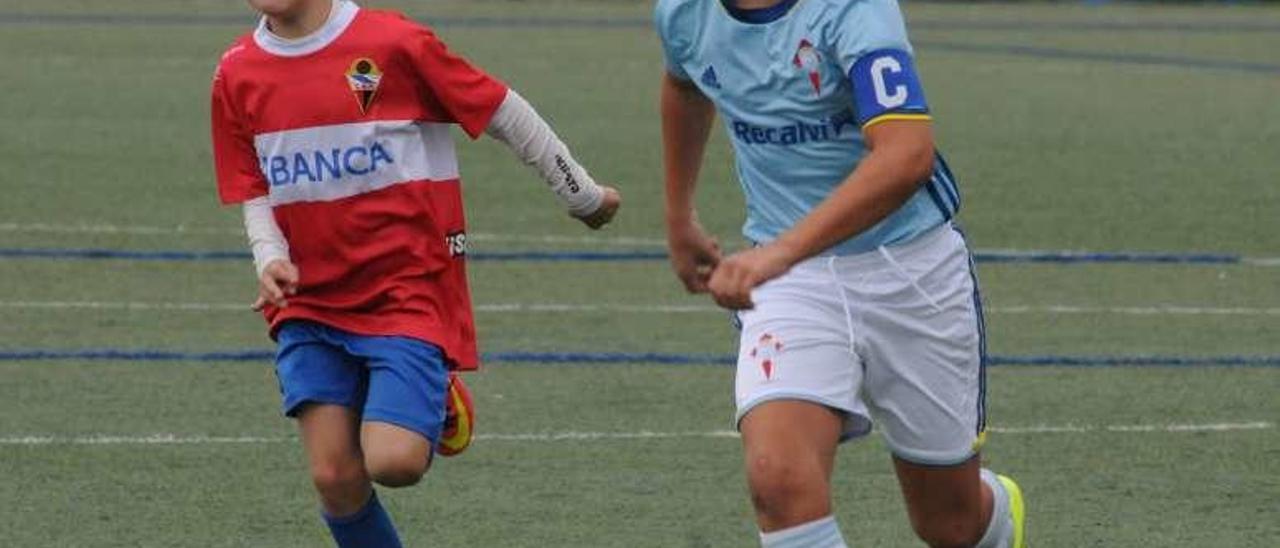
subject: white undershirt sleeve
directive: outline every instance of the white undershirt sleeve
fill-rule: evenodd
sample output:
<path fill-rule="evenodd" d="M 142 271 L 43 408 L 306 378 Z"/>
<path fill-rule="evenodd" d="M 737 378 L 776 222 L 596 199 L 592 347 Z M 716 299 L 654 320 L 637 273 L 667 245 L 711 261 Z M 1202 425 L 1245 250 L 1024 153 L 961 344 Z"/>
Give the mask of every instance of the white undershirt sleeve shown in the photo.
<path fill-rule="evenodd" d="M 560 201 L 572 215 L 579 217 L 586 216 L 598 210 L 604 200 L 604 191 L 591 177 L 584 168 L 573 159 L 567 147 L 528 102 L 510 88 L 503 102 L 493 116 L 486 130 L 487 134 L 505 144 L 527 165 L 535 167 Z"/>
<path fill-rule="evenodd" d="M 258 275 L 262 275 L 264 269 L 272 262 L 279 259 L 289 260 L 289 251 L 288 244 L 277 224 L 267 197 L 264 196 L 243 202 L 244 224 L 254 259 L 255 269 Z"/>

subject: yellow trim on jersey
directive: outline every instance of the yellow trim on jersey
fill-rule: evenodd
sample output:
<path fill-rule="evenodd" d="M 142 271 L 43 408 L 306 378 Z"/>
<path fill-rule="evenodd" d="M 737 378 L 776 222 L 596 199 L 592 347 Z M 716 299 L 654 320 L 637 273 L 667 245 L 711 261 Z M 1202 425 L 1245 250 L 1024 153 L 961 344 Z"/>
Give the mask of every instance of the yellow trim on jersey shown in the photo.
<path fill-rule="evenodd" d="M 932 121 L 932 116 L 928 114 L 914 114 L 888 113 L 873 118 L 864 124 L 861 128 L 864 130 L 876 124 L 886 121 L 898 120 L 913 121 Z"/>
<path fill-rule="evenodd" d="M 985 444 L 987 440 L 987 432 L 984 428 L 984 430 L 980 432 L 974 441 L 972 445 L 972 451 L 976 453 L 982 449 Z"/>

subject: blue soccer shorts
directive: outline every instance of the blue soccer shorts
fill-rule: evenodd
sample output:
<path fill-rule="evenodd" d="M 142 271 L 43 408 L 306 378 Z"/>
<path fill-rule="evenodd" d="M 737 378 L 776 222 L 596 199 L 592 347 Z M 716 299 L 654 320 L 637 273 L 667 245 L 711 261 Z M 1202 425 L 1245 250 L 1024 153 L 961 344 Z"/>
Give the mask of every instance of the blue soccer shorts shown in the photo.
<path fill-rule="evenodd" d="M 310 321 L 294 320 L 285 323 L 278 329 L 276 371 L 283 399 L 283 414 L 294 418 L 305 404 L 335 404 L 358 411 L 364 421 L 385 422 L 420 433 L 433 443 L 439 441 L 445 417 L 448 382 L 448 368 L 439 347 L 421 340 L 404 337 L 359 335 Z"/>

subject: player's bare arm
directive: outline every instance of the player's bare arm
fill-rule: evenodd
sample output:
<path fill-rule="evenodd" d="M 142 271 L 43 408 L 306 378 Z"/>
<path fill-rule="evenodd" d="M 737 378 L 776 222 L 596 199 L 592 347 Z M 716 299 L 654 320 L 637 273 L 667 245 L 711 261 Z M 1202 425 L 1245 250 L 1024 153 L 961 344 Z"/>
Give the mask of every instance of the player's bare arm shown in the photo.
<path fill-rule="evenodd" d="M 597 184 L 585 168 L 574 159 L 566 145 L 562 142 L 549 125 L 526 100 L 513 90 L 508 90 L 506 97 L 498 108 L 485 131 L 492 137 L 506 145 L 521 161 L 537 170 L 569 214 L 593 229 L 598 229 L 609 223 L 620 207 L 621 197 L 617 190 L 611 187 Z"/>
<path fill-rule="evenodd" d="M 711 272 L 720 260 L 720 250 L 717 242 L 705 232 L 698 222 L 694 200 L 697 180 L 714 114 L 714 105 L 690 82 L 665 74 L 661 87 L 661 112 L 663 132 L 665 176 L 665 211 L 668 245 L 673 269 L 688 291 L 695 293 L 706 292 Z"/>
<path fill-rule="evenodd" d="M 717 304 L 732 309 L 751 308 L 750 290 L 786 272 L 793 265 L 871 227 L 902 206 L 929 176 L 934 164 L 934 142 L 931 122 L 927 120 L 888 120 L 865 127 L 864 133 L 870 152 L 844 182 L 797 224 L 769 244 L 735 254 L 722 261 L 712 274 L 708 287 Z"/>

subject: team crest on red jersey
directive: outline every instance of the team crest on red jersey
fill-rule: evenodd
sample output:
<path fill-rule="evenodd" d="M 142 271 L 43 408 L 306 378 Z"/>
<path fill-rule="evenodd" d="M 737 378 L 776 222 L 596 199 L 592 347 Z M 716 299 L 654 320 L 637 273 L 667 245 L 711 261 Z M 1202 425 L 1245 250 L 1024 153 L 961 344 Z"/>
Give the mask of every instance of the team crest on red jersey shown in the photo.
<path fill-rule="evenodd" d="M 783 342 L 773 335 L 765 332 L 758 340 L 755 346 L 750 353 L 751 358 L 757 360 L 765 376 L 766 380 L 771 380 L 774 371 L 776 367 L 778 354 L 783 350 Z"/>
<path fill-rule="evenodd" d="M 806 39 L 802 39 L 793 58 L 793 64 L 798 70 L 807 71 L 810 82 L 814 90 L 815 94 L 819 94 L 821 90 L 821 75 L 820 71 L 821 59 L 819 54 L 810 41 Z"/>
<path fill-rule="evenodd" d="M 362 114 L 367 113 L 377 93 L 382 77 L 382 72 L 372 60 L 367 58 L 359 58 L 354 61 L 346 74 L 347 81 L 356 98 Z"/>

